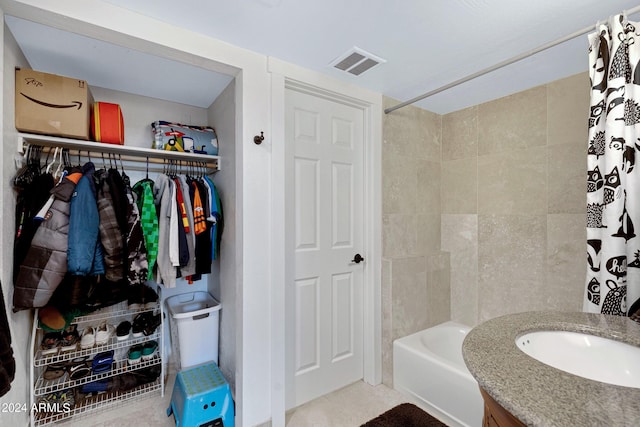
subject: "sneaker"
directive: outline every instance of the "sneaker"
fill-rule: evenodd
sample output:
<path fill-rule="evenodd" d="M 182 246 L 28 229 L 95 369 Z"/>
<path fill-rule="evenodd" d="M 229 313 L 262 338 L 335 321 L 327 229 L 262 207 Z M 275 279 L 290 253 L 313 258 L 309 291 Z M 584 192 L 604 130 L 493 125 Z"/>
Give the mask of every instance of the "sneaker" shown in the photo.
<path fill-rule="evenodd" d="M 145 327 L 143 332 L 145 336 L 149 336 L 153 334 L 158 326 L 159 326 L 161 322 L 160 319 L 160 314 L 153 315 L 153 314 L 148 312 L 147 315 L 147 320 L 145 323 Z"/>
<path fill-rule="evenodd" d="M 128 339 L 130 336 L 131 327 L 131 323 L 128 321 L 123 321 L 117 326 L 116 331 L 116 336 L 118 341 L 122 341 Z"/>
<path fill-rule="evenodd" d="M 73 351 L 77 350 L 77 345 L 80 340 L 79 334 L 77 330 L 77 325 L 69 325 L 62 334 L 61 345 L 61 352 Z"/>
<path fill-rule="evenodd" d="M 59 364 L 49 364 L 45 369 L 44 373 L 42 374 L 42 378 L 47 381 L 56 380 L 64 377 L 66 370 L 66 366 Z"/>
<path fill-rule="evenodd" d="M 61 341 L 62 337 L 60 332 L 49 332 L 45 334 L 40 347 L 42 356 L 45 356 L 57 354 L 61 345 Z"/>
<path fill-rule="evenodd" d="M 128 310 L 136 310 L 144 308 L 144 302 L 145 286 L 140 284 L 136 284 L 129 287 L 128 294 L 129 294 L 128 299 Z"/>
<path fill-rule="evenodd" d="M 68 389 L 64 390 L 60 390 L 56 392 L 45 395 L 39 402 L 46 402 L 45 407 L 49 410 L 56 412 L 60 412 L 67 411 L 74 408 L 75 402 L 75 395 L 73 389 Z"/>
<path fill-rule="evenodd" d="M 111 325 L 106 323 L 102 323 L 96 331 L 95 338 L 95 345 L 104 345 L 108 343 L 110 339 L 115 333 L 115 328 Z"/>
<path fill-rule="evenodd" d="M 71 361 L 70 365 L 68 369 L 69 373 L 69 378 L 74 381 L 83 378 L 91 373 L 91 369 L 87 365 L 86 361 L 82 358 L 80 358 L 84 360 L 77 360 Z"/>
<path fill-rule="evenodd" d="M 142 358 L 142 352 L 143 348 L 142 345 L 137 344 L 139 345 L 135 345 L 130 348 L 127 354 L 127 363 L 130 365 L 136 364 L 140 362 Z"/>
<path fill-rule="evenodd" d="M 82 393 L 88 394 L 89 393 L 96 393 L 103 392 L 107 391 L 108 387 L 108 379 L 103 379 L 88 383 L 83 385 L 81 389 Z"/>
<path fill-rule="evenodd" d="M 95 329 L 92 327 L 88 327 L 83 330 L 83 331 L 80 344 L 82 350 L 87 349 L 88 349 L 94 346 L 96 342 L 96 338 Z"/>
<path fill-rule="evenodd" d="M 112 366 L 113 362 L 114 350 L 109 350 L 111 351 L 103 352 L 98 354 L 93 358 L 92 365 L 92 370 L 93 374 L 98 374 L 107 372 L 111 371 Z"/>
<path fill-rule="evenodd" d="M 142 360 L 145 361 L 149 360 L 153 358 L 157 352 L 158 348 L 158 343 L 154 340 L 146 342 L 145 342 L 142 347 Z"/>
<path fill-rule="evenodd" d="M 156 307 L 158 302 L 158 295 L 154 289 L 149 286 L 144 286 L 144 291 L 143 295 L 144 303 L 144 308 L 147 309 L 152 309 Z"/>
<path fill-rule="evenodd" d="M 133 337 L 139 337 L 143 336 L 145 327 L 146 319 L 145 313 L 143 313 L 136 315 L 133 320 L 132 333 Z"/>

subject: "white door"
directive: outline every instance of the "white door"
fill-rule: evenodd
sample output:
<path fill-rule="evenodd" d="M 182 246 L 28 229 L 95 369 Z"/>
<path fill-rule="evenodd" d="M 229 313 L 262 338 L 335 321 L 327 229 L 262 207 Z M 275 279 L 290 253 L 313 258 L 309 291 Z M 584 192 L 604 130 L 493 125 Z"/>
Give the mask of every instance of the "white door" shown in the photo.
<path fill-rule="evenodd" d="M 328 99 L 287 89 L 285 101 L 285 137 L 289 151 L 288 164 L 292 169 L 293 220 L 295 229 L 293 247 L 287 258 L 295 262 L 293 283 L 287 283 L 286 344 L 287 408 L 294 407 L 363 378 L 363 274 L 364 262 L 353 262 L 358 257 L 363 255 L 363 167 L 364 113 L 361 109 Z"/>

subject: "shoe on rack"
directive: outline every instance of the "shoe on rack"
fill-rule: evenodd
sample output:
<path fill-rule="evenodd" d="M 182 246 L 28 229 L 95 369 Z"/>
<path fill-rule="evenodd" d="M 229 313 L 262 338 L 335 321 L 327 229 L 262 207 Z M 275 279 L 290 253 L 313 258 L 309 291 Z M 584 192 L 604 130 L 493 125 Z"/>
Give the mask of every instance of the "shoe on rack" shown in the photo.
<path fill-rule="evenodd" d="M 144 305 L 145 286 L 140 284 L 136 284 L 129 287 L 128 292 L 128 306 L 129 310 L 136 310 L 144 308 L 145 303 Z"/>
<path fill-rule="evenodd" d="M 62 364 L 49 364 L 45 369 L 42 375 L 42 379 L 49 381 L 58 379 L 63 378 L 66 372 L 66 367 Z"/>
<path fill-rule="evenodd" d="M 146 342 L 142 345 L 142 360 L 145 361 L 149 360 L 153 358 L 157 352 L 158 348 L 158 343 L 154 340 Z"/>
<path fill-rule="evenodd" d="M 74 381 L 83 378 L 91 373 L 91 369 L 87 365 L 86 358 L 79 358 L 71 361 L 68 368 L 69 374 L 69 378 Z"/>
<path fill-rule="evenodd" d="M 57 354 L 61 345 L 62 336 L 61 336 L 60 332 L 47 332 L 44 336 L 40 348 L 42 356 L 47 356 Z"/>
<path fill-rule="evenodd" d="M 130 365 L 136 364 L 140 362 L 142 358 L 142 352 L 143 348 L 142 345 L 137 344 L 139 345 L 135 345 L 130 348 L 127 354 L 127 363 Z"/>
<path fill-rule="evenodd" d="M 151 287 L 145 285 L 144 288 L 143 298 L 145 305 L 144 303 L 144 308 L 147 309 L 152 309 L 156 307 L 158 302 L 158 295 L 156 291 Z"/>
<path fill-rule="evenodd" d="M 94 346 L 96 342 L 96 336 L 95 329 L 92 327 L 88 327 L 83 330 L 83 331 L 80 344 L 82 350 L 87 349 L 88 349 Z"/>
<path fill-rule="evenodd" d="M 111 325 L 106 323 L 102 323 L 96 331 L 95 338 L 95 345 L 104 345 L 108 343 L 110 339 L 115 333 L 115 328 Z"/>
<path fill-rule="evenodd" d="M 143 332 L 145 336 L 149 336 L 153 334 L 158 326 L 159 326 L 161 322 L 160 319 L 160 314 L 153 315 L 152 313 L 148 312 L 147 313 L 147 319 L 145 323 L 145 327 Z"/>
<path fill-rule="evenodd" d="M 150 313 L 145 312 L 139 314 L 135 316 L 133 320 L 132 331 L 133 337 L 137 338 L 143 336 L 145 329 L 147 325 L 148 319 Z"/>
<path fill-rule="evenodd" d="M 157 380 L 161 373 L 161 365 L 155 365 L 147 367 L 131 372 L 131 375 L 137 376 L 139 384 L 144 384 L 152 382 Z"/>
<path fill-rule="evenodd" d="M 77 325 L 73 324 L 67 327 L 62 333 L 61 346 L 61 352 L 73 351 L 77 350 L 77 345 L 80 340 L 79 334 L 77 330 Z"/>
<path fill-rule="evenodd" d="M 84 384 L 81 388 L 82 393 L 88 394 L 89 393 L 97 393 L 107 391 L 109 382 L 109 379 L 103 379 Z"/>
<path fill-rule="evenodd" d="M 113 362 L 114 352 L 115 351 L 111 350 L 97 354 L 93 359 L 92 364 L 92 374 L 98 374 L 103 373 L 111 371 L 112 366 Z"/>
<path fill-rule="evenodd" d="M 45 407 L 49 410 L 60 412 L 67 411 L 73 409 L 75 405 L 75 393 L 73 389 L 67 389 L 65 390 L 60 390 L 43 396 L 40 402 L 46 402 Z"/>
<path fill-rule="evenodd" d="M 116 331 L 116 336 L 118 341 L 122 341 L 128 339 L 130 336 L 131 327 L 131 323 L 128 321 L 123 321 L 117 326 Z"/>

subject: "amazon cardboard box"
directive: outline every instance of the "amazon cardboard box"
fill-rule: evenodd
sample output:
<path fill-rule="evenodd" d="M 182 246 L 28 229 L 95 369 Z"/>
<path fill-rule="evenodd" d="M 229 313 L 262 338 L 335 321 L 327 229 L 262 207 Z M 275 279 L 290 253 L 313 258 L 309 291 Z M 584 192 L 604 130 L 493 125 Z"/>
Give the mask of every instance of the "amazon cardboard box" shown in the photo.
<path fill-rule="evenodd" d="M 42 134 L 88 140 L 90 136 L 90 111 L 93 99 L 86 81 L 27 69 L 16 69 L 15 100 L 15 128 L 22 132 Z"/>

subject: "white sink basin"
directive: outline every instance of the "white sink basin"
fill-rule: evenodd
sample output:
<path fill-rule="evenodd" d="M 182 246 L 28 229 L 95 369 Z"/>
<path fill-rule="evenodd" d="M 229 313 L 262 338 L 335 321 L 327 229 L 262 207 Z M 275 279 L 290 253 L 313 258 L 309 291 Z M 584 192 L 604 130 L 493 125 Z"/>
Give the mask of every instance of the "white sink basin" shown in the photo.
<path fill-rule="evenodd" d="M 520 350 L 537 360 L 553 367 L 581 377 L 610 384 L 636 388 L 640 388 L 640 348 L 624 343 L 609 339 L 587 334 L 563 331 L 537 331 L 521 335 L 516 340 L 516 344 Z"/>

